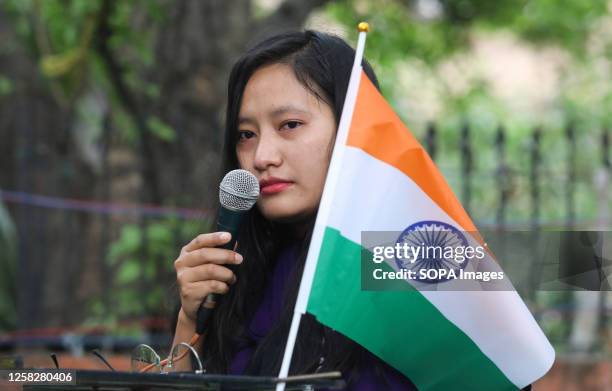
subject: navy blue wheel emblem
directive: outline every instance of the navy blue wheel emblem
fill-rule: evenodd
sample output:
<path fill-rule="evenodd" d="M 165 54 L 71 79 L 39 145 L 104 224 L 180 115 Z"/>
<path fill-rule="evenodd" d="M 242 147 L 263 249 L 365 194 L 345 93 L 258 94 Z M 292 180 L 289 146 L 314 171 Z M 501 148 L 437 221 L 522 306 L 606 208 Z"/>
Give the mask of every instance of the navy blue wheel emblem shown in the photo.
<path fill-rule="evenodd" d="M 458 262 L 453 258 L 454 250 L 443 251 L 448 248 L 467 247 L 468 242 L 464 234 L 449 224 L 437 221 L 421 221 L 406 228 L 400 235 L 396 243 L 402 246 L 408 246 L 416 249 L 420 248 L 418 255 L 414 256 L 413 252 L 409 250 L 407 258 L 395 259 L 398 268 L 416 272 L 412 280 L 428 283 L 436 283 L 448 280 L 452 274 L 451 269 L 458 275 L 460 269 L 464 269 L 468 261 Z"/>

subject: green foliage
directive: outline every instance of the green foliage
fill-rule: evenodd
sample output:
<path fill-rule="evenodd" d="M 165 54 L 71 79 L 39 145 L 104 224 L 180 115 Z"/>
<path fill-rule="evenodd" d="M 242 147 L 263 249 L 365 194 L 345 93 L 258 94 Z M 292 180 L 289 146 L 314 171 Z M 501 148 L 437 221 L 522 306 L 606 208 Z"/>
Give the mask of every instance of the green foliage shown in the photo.
<path fill-rule="evenodd" d="M 141 241 L 141 237 L 140 228 L 136 225 L 125 225 L 122 229 L 118 240 L 109 247 L 108 260 L 111 265 L 117 264 L 123 256 L 136 253 L 140 247 Z"/>
<path fill-rule="evenodd" d="M 3 96 L 9 95 L 13 92 L 14 88 L 14 83 L 8 78 L 4 76 L 0 75 L 0 97 Z"/>
<path fill-rule="evenodd" d="M 175 141 L 176 137 L 176 134 L 173 128 L 156 117 L 151 117 L 148 121 L 148 126 L 152 133 L 162 140 L 169 142 Z"/>
<path fill-rule="evenodd" d="M 46 34 L 46 38 L 54 53 L 63 53 L 80 46 L 84 43 L 83 41 L 92 38 L 85 35 L 84 31 L 90 28 L 88 26 L 91 22 L 93 16 L 98 12 L 101 3 L 99 0 L 87 1 L 61 1 L 33 1 L 32 13 L 38 18 L 45 28 Z"/>
<path fill-rule="evenodd" d="M 426 22 L 414 20 L 410 10 L 398 2 L 392 1 L 385 1 L 382 7 L 379 3 L 369 2 L 363 11 L 358 11 L 353 2 L 333 2 L 327 9 L 332 16 L 347 27 L 350 39 L 355 43 L 357 35 L 355 27 L 359 22 L 365 20 L 371 24 L 371 31 L 368 35 L 368 42 L 365 56 L 374 63 L 383 68 L 388 68 L 395 62 L 410 57 L 416 57 L 430 64 L 435 63 L 445 58 L 467 43 L 465 33 L 460 29 L 442 22 Z"/>
<path fill-rule="evenodd" d="M 121 109 L 116 109 L 113 118 L 113 124 L 116 129 L 121 129 L 121 133 L 119 135 L 121 140 L 129 145 L 133 146 L 137 145 L 139 139 L 139 135 L 138 130 L 134 122 L 132 117 L 127 114 L 125 110 Z"/>
<path fill-rule="evenodd" d="M 106 262 L 113 276 L 111 289 L 102 297 L 96 298 L 90 303 L 90 318 L 88 322 L 94 324 L 101 322 L 111 325 L 121 318 L 162 313 L 168 311 L 164 306 L 168 300 L 175 299 L 171 287 L 175 279 L 173 262 L 178 256 L 181 247 L 202 231 L 202 222 L 192 220 L 181 220 L 172 218 L 151 222 L 147 221 L 145 225 L 129 224 L 123 226 L 117 240 L 109 247 Z"/>
<path fill-rule="evenodd" d="M 5 0 L 0 6 L 11 18 L 22 44 L 40 63 L 41 74 L 50 79 L 53 88 L 61 91 L 63 96 L 74 99 L 82 92 L 84 85 L 103 86 L 110 97 L 113 111 L 126 113 L 122 103 L 115 95 L 106 69 L 96 51 L 95 40 L 100 37 L 95 36 L 101 13 L 102 0 Z M 160 87 L 145 80 L 145 73 L 155 65 L 153 46 L 156 29 L 149 28 L 151 24 L 161 28 L 165 20 L 167 2 L 161 1 L 134 0 L 136 1 L 113 1 L 109 22 L 111 33 L 109 45 L 123 71 L 122 76 L 135 95 L 141 95 L 149 99 L 158 99 Z M 125 115 L 118 119 L 117 131 L 126 133 L 121 136 L 131 142 L 138 139 L 130 120 Z M 170 132 L 160 122 L 155 122 L 153 132 L 162 139 L 169 140 L 173 139 Z M 0 80 L 0 96 L 8 85 Z M 2 43 L 0 47 L 6 48 L 7 43 Z"/>
<path fill-rule="evenodd" d="M 528 1 L 524 7 L 520 8 L 512 27 L 527 40 L 536 43 L 552 43 L 570 50 L 577 55 L 581 56 L 585 55 L 586 43 L 595 25 L 609 14 L 608 9 L 608 2 L 604 0 L 582 1 L 574 0 L 561 2 L 554 0 Z"/>
<path fill-rule="evenodd" d="M 419 12 L 415 1 L 392 0 L 374 1 L 346 0 L 332 3 L 326 8 L 329 14 L 347 27 L 351 40 L 357 37 L 356 27 L 357 23 L 364 20 L 369 22 L 372 28 L 368 36 L 368 56 L 375 62 L 383 66 L 398 60 L 415 57 L 432 64 L 447 58 L 458 50 L 463 50 L 469 47 L 469 34 L 474 28 L 483 27 L 493 30 L 510 29 L 532 44 L 551 44 L 563 47 L 578 55 L 584 55 L 585 44 L 594 28 L 609 14 L 608 3 L 604 0 L 587 1 L 577 0 L 566 0 L 561 4 L 555 0 L 446 0 L 430 1 L 429 4 L 437 4 L 437 15 L 427 16 Z"/>

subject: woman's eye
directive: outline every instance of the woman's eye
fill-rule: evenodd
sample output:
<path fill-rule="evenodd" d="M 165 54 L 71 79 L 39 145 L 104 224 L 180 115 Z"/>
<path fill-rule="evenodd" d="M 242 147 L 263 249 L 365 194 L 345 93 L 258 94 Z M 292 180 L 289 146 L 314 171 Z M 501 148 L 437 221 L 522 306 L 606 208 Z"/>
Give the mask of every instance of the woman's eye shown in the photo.
<path fill-rule="evenodd" d="M 239 139 L 244 140 L 244 139 L 248 139 L 252 138 L 255 134 L 253 132 L 249 131 L 239 131 Z"/>
<path fill-rule="evenodd" d="M 292 130 L 290 129 L 294 129 L 303 124 L 299 121 L 287 121 L 287 122 L 283 124 L 282 128 L 286 128 Z"/>

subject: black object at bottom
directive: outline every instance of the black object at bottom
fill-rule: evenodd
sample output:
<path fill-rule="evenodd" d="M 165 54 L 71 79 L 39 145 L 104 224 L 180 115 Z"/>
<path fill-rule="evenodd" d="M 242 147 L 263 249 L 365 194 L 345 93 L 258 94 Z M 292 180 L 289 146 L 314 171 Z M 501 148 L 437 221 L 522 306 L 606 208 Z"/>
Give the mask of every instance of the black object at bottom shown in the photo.
<path fill-rule="evenodd" d="M 76 370 L 76 384 L 72 385 L 61 384 L 55 385 L 24 385 L 22 390 L 51 390 L 74 391 L 124 391 L 128 390 L 149 391 L 188 390 L 274 390 L 279 379 L 273 377 L 245 376 L 205 374 L 200 375 L 186 372 L 179 373 L 155 374 L 82 370 Z M 309 385 L 315 390 L 324 388 L 331 389 L 342 389 L 346 386 L 340 372 L 329 372 L 307 375 L 291 376 L 286 379 L 286 390 L 302 390 Z"/>

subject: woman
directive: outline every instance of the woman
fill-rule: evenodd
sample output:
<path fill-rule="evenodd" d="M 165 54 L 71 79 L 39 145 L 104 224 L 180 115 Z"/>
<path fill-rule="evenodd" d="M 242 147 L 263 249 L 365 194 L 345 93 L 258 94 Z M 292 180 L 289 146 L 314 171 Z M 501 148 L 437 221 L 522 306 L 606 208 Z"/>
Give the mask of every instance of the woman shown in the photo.
<path fill-rule="evenodd" d="M 236 252 L 214 248 L 230 240 L 219 232 L 200 235 L 184 247 L 175 264 L 182 302 L 173 343 L 188 341 L 194 333 L 197 308 L 209 293 L 221 294 L 205 339 L 196 346 L 209 373 L 277 375 L 279 370 L 303 267 L 329 163 L 354 58 L 354 50 L 340 38 L 313 31 L 280 34 L 265 40 L 246 52 L 233 67 L 229 81 L 223 174 L 236 167 L 248 170 L 260 180 L 261 195 L 242 227 Z M 290 370 L 291 374 L 341 370 L 350 390 L 383 389 L 415 389 L 409 380 L 352 341 L 319 323 L 309 314 L 302 318 Z M 364 59 L 364 71 L 378 87 L 375 73 Z M 237 264 L 235 275 L 228 266 Z"/>

